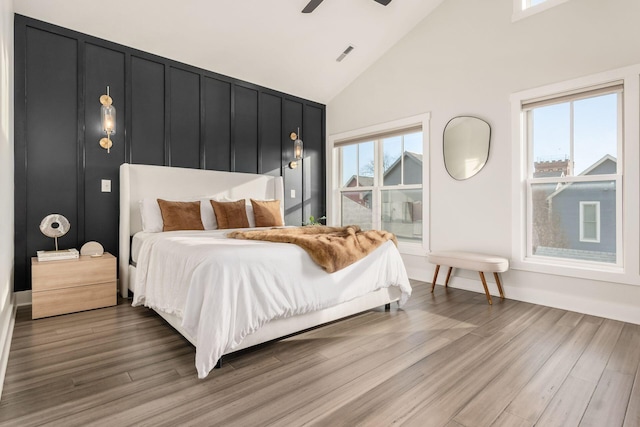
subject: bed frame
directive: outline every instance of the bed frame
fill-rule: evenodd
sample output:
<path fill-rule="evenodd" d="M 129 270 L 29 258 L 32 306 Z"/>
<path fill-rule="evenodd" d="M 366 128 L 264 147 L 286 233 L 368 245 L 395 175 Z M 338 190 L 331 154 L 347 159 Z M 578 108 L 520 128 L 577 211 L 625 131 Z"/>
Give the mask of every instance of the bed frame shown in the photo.
<path fill-rule="evenodd" d="M 278 176 L 238 173 L 146 165 L 125 164 L 120 165 L 120 195 L 119 274 L 120 292 L 124 298 L 128 298 L 129 290 L 136 292 L 133 288 L 136 270 L 130 263 L 131 236 L 142 230 L 139 201 L 145 198 L 163 198 L 171 200 L 188 200 L 192 198 L 218 196 L 226 196 L 232 199 L 248 198 L 261 199 L 279 199 L 283 204 L 284 197 L 283 178 Z M 236 351 L 311 328 L 329 322 L 388 304 L 399 299 L 400 293 L 396 286 L 382 289 L 345 303 L 315 312 L 271 321 L 256 332 L 246 337 Z M 175 316 L 158 310 L 154 310 L 194 345 L 197 345 L 195 338 L 189 335 L 181 326 L 181 319 Z"/>

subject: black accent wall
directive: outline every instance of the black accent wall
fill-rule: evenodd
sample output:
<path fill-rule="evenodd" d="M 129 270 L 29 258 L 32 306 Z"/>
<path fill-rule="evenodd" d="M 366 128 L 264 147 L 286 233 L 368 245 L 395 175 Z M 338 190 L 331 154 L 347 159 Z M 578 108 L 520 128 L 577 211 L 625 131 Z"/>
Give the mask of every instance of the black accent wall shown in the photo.
<path fill-rule="evenodd" d="M 299 225 L 311 215 L 325 215 L 325 105 L 157 56 L 16 14 L 15 19 L 15 291 L 31 289 L 30 260 L 39 249 L 53 250 L 53 240 L 42 235 L 38 227 L 43 217 L 53 212 L 67 216 L 71 224 L 70 232 L 58 240 L 61 248 L 79 248 L 87 241 L 97 240 L 112 254 L 118 253 L 119 165 L 125 162 L 276 175 L 285 177 L 285 220 L 288 225 Z M 117 112 L 117 126 L 110 155 L 97 142 L 104 136 L 100 128 L 100 95 L 105 93 L 107 84 Z M 304 161 L 296 170 L 286 167 L 293 156 L 293 144 L 288 135 L 299 127 L 304 141 Z M 101 179 L 111 179 L 112 193 L 101 193 Z M 295 190 L 296 198 L 290 198 L 291 190 Z"/>

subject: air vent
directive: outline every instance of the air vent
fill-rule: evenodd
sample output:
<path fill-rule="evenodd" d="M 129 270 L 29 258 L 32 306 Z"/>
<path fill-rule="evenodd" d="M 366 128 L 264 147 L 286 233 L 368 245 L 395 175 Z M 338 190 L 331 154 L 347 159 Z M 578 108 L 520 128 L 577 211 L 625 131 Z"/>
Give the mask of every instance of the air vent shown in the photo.
<path fill-rule="evenodd" d="M 354 50 L 355 47 L 351 45 L 349 45 L 341 54 L 336 60 L 337 62 L 341 62 L 350 52 Z"/>

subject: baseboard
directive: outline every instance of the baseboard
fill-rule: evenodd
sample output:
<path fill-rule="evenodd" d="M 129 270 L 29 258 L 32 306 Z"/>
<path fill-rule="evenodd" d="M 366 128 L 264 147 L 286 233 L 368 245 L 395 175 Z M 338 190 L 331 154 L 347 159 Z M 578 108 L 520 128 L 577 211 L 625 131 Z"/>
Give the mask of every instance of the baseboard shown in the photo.
<path fill-rule="evenodd" d="M 32 294 L 31 290 L 26 290 L 28 291 L 19 291 L 14 293 L 15 297 L 15 302 L 16 306 L 20 307 L 21 306 L 31 305 L 32 303 Z"/>
<path fill-rule="evenodd" d="M 636 305 L 628 305 L 582 297 L 578 295 L 542 290 L 528 287 L 524 288 L 510 285 L 507 281 L 501 280 L 506 298 L 514 300 L 556 308 L 640 325 L 640 311 Z M 434 267 L 428 264 L 414 265 L 410 263 L 405 263 L 409 277 L 413 279 L 431 283 Z M 453 288 L 466 290 L 484 294 L 483 286 L 480 280 L 457 276 L 451 279 L 449 286 Z M 488 287 L 492 297 L 499 297 L 497 287 L 492 280 L 492 275 L 486 275 Z M 441 269 L 438 286 L 442 286 L 444 282 L 444 276 Z M 440 291 L 437 286 L 435 292 Z"/>
<path fill-rule="evenodd" d="M 0 313 L 0 398 L 1 400 L 5 376 L 8 363 L 10 349 L 15 320 L 16 310 L 15 297 L 12 293 L 10 297 L 6 300 L 5 306 L 1 308 Z"/>

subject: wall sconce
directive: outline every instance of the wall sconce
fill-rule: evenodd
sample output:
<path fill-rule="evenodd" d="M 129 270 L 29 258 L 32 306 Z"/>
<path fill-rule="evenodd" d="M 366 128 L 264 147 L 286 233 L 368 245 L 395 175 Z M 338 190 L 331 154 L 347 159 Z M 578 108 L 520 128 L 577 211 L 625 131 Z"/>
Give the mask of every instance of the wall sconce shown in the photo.
<path fill-rule="evenodd" d="M 109 154 L 113 144 L 110 137 L 116 133 L 116 109 L 112 106 L 113 101 L 109 94 L 109 86 L 107 86 L 107 94 L 100 96 L 101 110 L 101 121 L 102 131 L 106 133 L 107 136 L 101 139 L 99 143 L 102 148 L 106 149 Z"/>
<path fill-rule="evenodd" d="M 297 127 L 298 133 L 294 132 L 290 133 L 290 139 L 294 141 L 294 161 L 289 162 L 289 168 L 294 169 L 298 166 L 297 160 L 298 161 L 302 159 L 303 151 L 303 142 L 300 137 L 299 127 Z"/>

